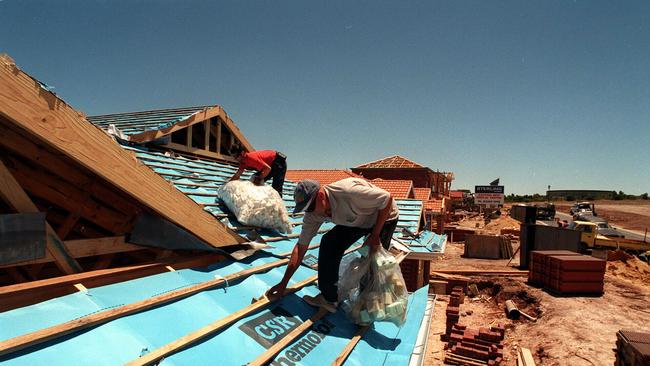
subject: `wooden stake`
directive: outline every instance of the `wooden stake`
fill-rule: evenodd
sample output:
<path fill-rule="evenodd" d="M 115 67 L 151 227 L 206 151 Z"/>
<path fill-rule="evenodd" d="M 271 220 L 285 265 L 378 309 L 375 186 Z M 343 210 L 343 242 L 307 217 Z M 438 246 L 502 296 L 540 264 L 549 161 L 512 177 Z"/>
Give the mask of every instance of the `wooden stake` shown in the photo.
<path fill-rule="evenodd" d="M 286 347 L 297 338 L 307 331 L 311 326 L 329 313 L 325 308 L 319 308 L 319 310 L 309 319 L 296 328 L 294 329 L 278 342 L 268 349 L 261 355 L 248 364 L 248 366 L 261 366 L 265 365 L 273 359 L 280 351 Z"/>
<path fill-rule="evenodd" d="M 277 300 L 270 300 L 264 296 L 256 302 L 227 316 L 186 335 L 136 359 L 125 364 L 127 366 L 146 365 L 150 365 L 163 358 L 179 351 L 209 336 L 231 324 L 261 309 L 271 303 Z M 291 294 L 316 281 L 317 276 L 312 276 L 292 286 L 287 288 L 285 294 Z"/>

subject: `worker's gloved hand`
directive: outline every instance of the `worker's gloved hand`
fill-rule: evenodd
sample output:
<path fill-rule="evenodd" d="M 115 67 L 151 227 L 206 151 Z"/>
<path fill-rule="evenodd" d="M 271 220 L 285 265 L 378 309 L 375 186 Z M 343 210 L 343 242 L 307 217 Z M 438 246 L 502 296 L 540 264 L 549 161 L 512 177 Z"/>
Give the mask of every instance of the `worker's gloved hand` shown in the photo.
<path fill-rule="evenodd" d="M 286 290 L 286 285 L 282 283 L 279 283 L 269 289 L 265 294 L 269 300 L 273 300 L 279 298 L 283 296 Z"/>
<path fill-rule="evenodd" d="M 252 183 L 256 185 L 256 186 L 260 186 L 264 184 L 264 180 L 263 179 L 260 175 L 256 174 L 254 174 L 251 178 Z"/>

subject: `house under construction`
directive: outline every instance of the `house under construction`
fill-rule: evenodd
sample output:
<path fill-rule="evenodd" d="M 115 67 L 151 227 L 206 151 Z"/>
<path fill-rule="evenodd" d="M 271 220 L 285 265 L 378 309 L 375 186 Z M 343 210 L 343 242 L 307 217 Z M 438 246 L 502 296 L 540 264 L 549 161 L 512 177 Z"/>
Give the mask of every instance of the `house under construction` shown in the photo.
<path fill-rule="evenodd" d="M 429 260 L 444 252 L 446 236 L 420 230 L 425 205 L 411 186 L 407 197 L 397 200 L 401 212 L 399 225 L 406 233 L 396 233 L 395 242 L 407 255 L 402 267 L 410 292 L 406 324 L 400 328 L 387 322 L 361 327 L 350 322 L 341 311 L 328 315 L 309 306 L 300 297 L 318 293 L 316 281 L 319 238 L 334 225 L 323 225 L 283 297 L 273 302 L 261 295 L 281 278 L 298 234 L 286 235 L 240 224 L 220 201 L 217 190 L 236 170 L 229 152 L 236 144 L 250 152 L 254 149 L 220 106 L 204 106 L 86 117 L 49 91 L 47 86 L 18 68 L 8 56 L 0 57 L 0 362 L 9 365 L 60 364 L 184 365 L 188 364 L 311 365 L 416 365 L 422 362 L 435 297 L 427 292 Z M 293 207 L 292 194 L 295 182 L 285 182 L 283 199 L 289 211 Z M 299 232 L 302 216 L 291 216 L 295 232 Z M 356 256 L 360 243 L 349 250 L 345 261 Z"/>

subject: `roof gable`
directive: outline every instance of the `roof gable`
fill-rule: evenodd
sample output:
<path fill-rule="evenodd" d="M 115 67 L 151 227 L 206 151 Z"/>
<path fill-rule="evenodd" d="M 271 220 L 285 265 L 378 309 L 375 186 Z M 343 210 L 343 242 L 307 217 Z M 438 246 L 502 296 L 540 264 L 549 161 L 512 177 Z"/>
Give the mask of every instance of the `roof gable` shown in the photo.
<path fill-rule="evenodd" d="M 219 117 L 223 124 L 247 151 L 255 150 L 221 106 L 214 105 L 212 106 L 201 106 L 154 110 L 90 116 L 86 119 L 101 128 L 108 131 L 112 124 L 121 133 L 121 137 L 126 140 L 139 143 L 152 141 L 198 123 L 207 121 L 214 117 Z"/>
<path fill-rule="evenodd" d="M 419 164 L 398 155 L 394 155 L 375 161 L 363 164 L 356 167 L 356 169 L 383 168 L 426 168 Z"/>

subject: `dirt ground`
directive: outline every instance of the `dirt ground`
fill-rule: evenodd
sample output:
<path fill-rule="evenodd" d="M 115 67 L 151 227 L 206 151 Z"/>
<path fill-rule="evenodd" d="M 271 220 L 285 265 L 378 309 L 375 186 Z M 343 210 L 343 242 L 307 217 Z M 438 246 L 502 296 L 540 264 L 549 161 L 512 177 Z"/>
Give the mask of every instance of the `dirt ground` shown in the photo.
<path fill-rule="evenodd" d="M 594 202 L 596 211 L 598 215 L 603 217 L 608 220 L 611 224 L 618 225 L 626 229 L 640 231 L 644 231 L 647 227 L 650 231 L 650 200 L 642 200 L 622 200 L 618 201 L 610 200 L 599 200 Z M 567 214 L 573 202 L 555 202 L 556 209 Z"/>
<path fill-rule="evenodd" d="M 636 329 L 650 333 L 650 266 L 636 258 L 622 258 L 622 260 L 608 262 L 605 284 L 605 295 L 598 297 L 558 297 L 526 284 L 527 277 L 470 276 L 470 283 L 475 283 L 481 292 L 477 298 L 466 297 L 465 302 L 461 307 L 461 323 L 471 327 L 486 326 L 496 323 L 502 323 L 507 327 L 504 343 L 504 366 L 516 365 L 516 347 L 528 347 L 533 354 L 537 365 L 562 366 L 610 366 L 614 364 L 614 351 L 617 331 L 621 329 Z M 445 255 L 432 263 L 432 271 L 443 269 L 516 269 L 506 266 L 508 260 L 489 260 L 462 258 L 463 243 L 448 243 Z M 440 335 L 445 331 L 445 310 L 449 297 L 439 294 L 435 307 L 425 362 L 426 366 L 443 365 L 444 353 L 444 343 L 440 341 Z M 535 323 L 523 318 L 516 320 L 507 319 L 504 309 L 504 302 L 511 298 L 522 311 L 539 318 Z M 508 217 L 501 217 L 484 227 L 479 221 L 480 231 L 495 232 L 502 227 L 519 226 Z M 479 219 L 462 222 L 460 225 L 474 227 Z M 519 264 L 516 256 L 511 266 Z M 515 241 L 514 250 L 519 245 Z"/>

